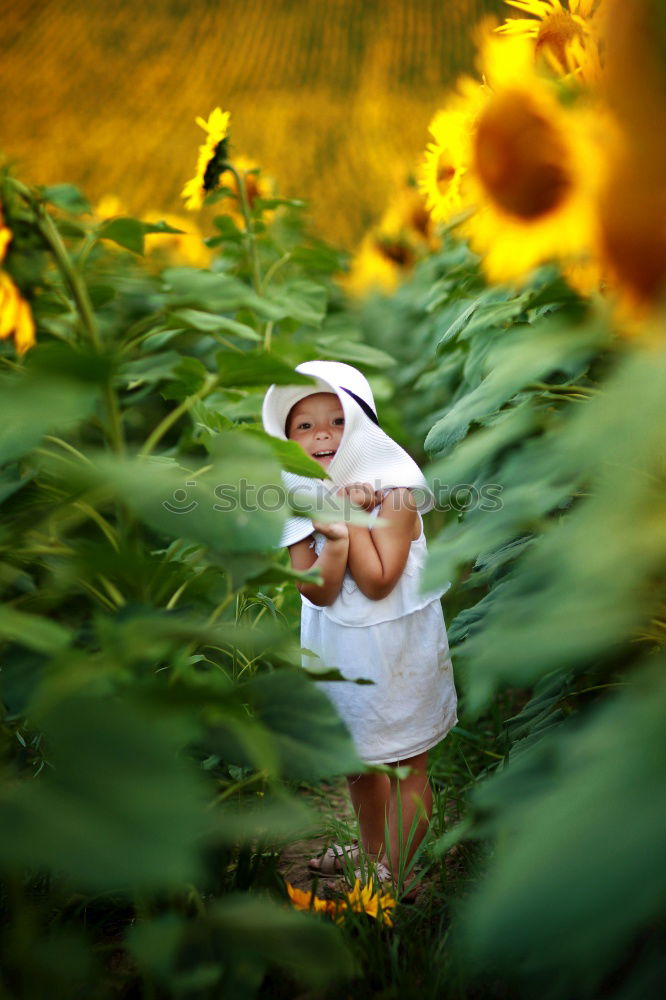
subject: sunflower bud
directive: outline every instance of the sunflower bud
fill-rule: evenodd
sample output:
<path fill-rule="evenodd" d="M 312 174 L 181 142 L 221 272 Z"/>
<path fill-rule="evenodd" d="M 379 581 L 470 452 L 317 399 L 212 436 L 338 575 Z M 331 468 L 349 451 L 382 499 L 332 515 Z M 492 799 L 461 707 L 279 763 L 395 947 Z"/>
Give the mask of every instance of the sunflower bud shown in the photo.
<path fill-rule="evenodd" d="M 643 305 L 655 304 L 666 292 L 666 70 L 662 59 L 666 48 L 666 20 L 662 5 L 654 0 L 610 0 L 605 23 L 605 37 L 607 60 L 606 88 L 608 100 L 616 115 L 622 134 L 621 149 L 615 157 L 601 200 L 600 213 L 603 246 L 609 263 L 617 278 L 633 298 Z"/>

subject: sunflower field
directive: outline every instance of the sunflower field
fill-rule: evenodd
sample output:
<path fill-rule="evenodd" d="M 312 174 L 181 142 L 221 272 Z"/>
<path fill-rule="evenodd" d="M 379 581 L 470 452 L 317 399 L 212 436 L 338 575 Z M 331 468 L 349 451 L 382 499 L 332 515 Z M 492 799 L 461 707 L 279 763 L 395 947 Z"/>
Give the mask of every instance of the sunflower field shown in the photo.
<path fill-rule="evenodd" d="M 305 215 L 306 203 L 256 164 L 234 133 L 238 110 L 216 101 L 197 110 L 198 148 L 165 211 L 129 213 L 113 190 L 93 205 L 81 184 L 28 177 L 7 161 L 0 169 L 0 569 L 0 997 L 15 1000 L 94 998 L 385 1000 L 652 1000 L 666 988 L 666 738 L 666 4 L 659 0 L 508 0 L 466 29 L 471 67 L 434 95 L 435 110 L 405 182 L 386 176 L 387 199 L 349 254 Z M 428 519 L 427 589 L 452 581 L 443 605 L 460 701 L 459 723 L 429 757 L 434 809 L 427 838 L 390 887 L 344 876 L 326 885 L 306 869 L 311 854 L 357 835 L 343 793 L 343 777 L 361 768 L 351 737 L 316 681 L 345 679 L 311 657 L 304 668 L 298 635 L 299 580 L 278 540 L 290 509 L 280 475 L 321 473 L 299 447 L 263 432 L 260 405 L 269 384 L 293 384 L 295 364 L 317 358 L 350 362 L 370 379 L 382 424 L 423 466 L 438 503 Z"/>

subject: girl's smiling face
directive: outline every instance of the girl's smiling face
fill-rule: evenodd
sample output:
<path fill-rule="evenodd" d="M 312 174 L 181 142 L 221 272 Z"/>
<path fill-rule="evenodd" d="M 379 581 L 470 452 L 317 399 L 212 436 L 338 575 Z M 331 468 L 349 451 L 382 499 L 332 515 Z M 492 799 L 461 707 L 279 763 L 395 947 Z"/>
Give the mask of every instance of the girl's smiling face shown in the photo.
<path fill-rule="evenodd" d="M 306 453 L 321 465 L 324 469 L 328 468 L 338 449 L 344 430 L 344 413 L 338 396 L 334 393 L 314 393 L 302 399 L 292 407 L 287 422 L 287 437 L 299 443 Z"/>

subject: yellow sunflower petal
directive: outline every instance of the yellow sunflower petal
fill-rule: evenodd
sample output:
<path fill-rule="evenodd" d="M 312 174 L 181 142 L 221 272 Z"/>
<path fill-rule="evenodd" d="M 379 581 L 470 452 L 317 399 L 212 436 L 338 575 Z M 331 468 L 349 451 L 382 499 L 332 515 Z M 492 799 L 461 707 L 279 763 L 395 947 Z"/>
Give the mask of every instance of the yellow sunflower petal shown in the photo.
<path fill-rule="evenodd" d="M 5 339 L 13 335 L 16 348 L 19 354 L 23 354 L 36 343 L 34 320 L 29 305 L 22 297 L 11 277 L 5 272 L 0 272 L 0 339 Z"/>
<path fill-rule="evenodd" d="M 533 14 L 538 17 L 544 17 L 553 12 L 561 9 L 561 3 L 557 0 L 504 0 L 507 4 L 528 13 Z"/>
<path fill-rule="evenodd" d="M 475 251 L 483 255 L 483 267 L 491 282 L 517 281 L 546 260 L 576 257 L 598 241 L 595 201 L 603 175 L 601 146 L 597 143 L 599 110 L 585 106 L 562 107 L 554 83 L 540 76 L 526 54 L 530 44 L 526 39 L 493 37 L 489 39 L 482 53 L 494 91 L 478 119 L 473 142 L 473 153 L 467 182 L 477 210 L 461 227 Z"/>
<path fill-rule="evenodd" d="M 465 180 L 471 156 L 471 143 L 476 121 L 488 95 L 487 88 L 464 76 L 459 82 L 457 92 L 450 99 L 445 108 L 437 112 L 429 127 L 434 140 L 427 147 L 424 161 L 419 172 L 418 185 L 426 201 L 426 206 L 435 221 L 446 220 L 470 203 Z"/>
<path fill-rule="evenodd" d="M 29 305 L 24 299 L 20 298 L 18 306 L 14 336 L 14 340 L 17 352 L 20 356 L 28 350 L 36 344 L 35 325 Z"/>
<path fill-rule="evenodd" d="M 349 272 L 340 282 L 352 298 L 360 299 L 372 292 L 390 294 L 400 282 L 403 272 L 395 254 L 379 245 L 376 233 L 371 231 L 363 239 L 351 262 Z"/>
<path fill-rule="evenodd" d="M 9 275 L 5 272 L 0 272 L 0 339 L 4 339 L 11 335 L 15 328 L 20 296 L 18 290 Z"/>
<path fill-rule="evenodd" d="M 195 122 L 208 133 L 210 139 L 214 146 L 227 135 L 228 127 L 230 116 L 230 112 L 222 112 L 221 108 L 217 107 L 210 114 L 207 120 L 199 116 L 196 117 Z"/>
<path fill-rule="evenodd" d="M 495 29 L 498 33 L 508 36 L 520 35 L 534 40 L 534 52 L 536 56 L 544 56 L 554 72 L 558 74 L 571 71 L 567 68 L 572 61 L 571 46 L 579 42 L 576 51 L 580 60 L 577 69 L 584 65 L 589 55 L 597 50 L 597 41 L 593 25 L 593 17 L 596 6 L 595 0 L 569 0 L 568 8 L 558 0 L 551 0 L 547 3 L 536 0 L 506 0 L 506 3 L 533 17 L 529 18 L 507 19 L 504 24 Z"/>
<path fill-rule="evenodd" d="M 181 196 L 185 201 L 185 205 L 186 209 L 193 211 L 197 210 L 202 207 L 204 194 L 202 184 L 198 175 L 187 182 L 182 189 Z"/>
<path fill-rule="evenodd" d="M 4 225 L 0 225 L 0 262 L 4 259 L 6 253 L 7 245 L 11 242 L 13 235 L 10 229 Z M 1 223 L 1 216 L 0 221 Z"/>
<path fill-rule="evenodd" d="M 179 233 L 163 233 L 145 234 L 145 253 L 157 258 L 166 258 L 195 267 L 206 268 L 210 265 L 211 251 L 204 243 L 202 234 L 191 218 L 155 210 L 150 210 L 145 213 L 144 218 L 164 221 L 172 227 L 183 231 Z"/>
<path fill-rule="evenodd" d="M 295 908 L 303 910 L 309 910 L 311 906 L 313 893 L 311 891 L 307 892 L 287 883 L 287 892 L 289 897 Z"/>
<path fill-rule="evenodd" d="M 206 176 L 209 165 L 215 156 L 219 152 L 218 148 L 227 136 L 230 113 L 224 112 L 218 107 L 211 112 L 207 120 L 197 116 L 195 121 L 207 134 L 205 142 L 199 146 L 196 172 L 195 177 L 186 183 L 181 192 L 181 196 L 185 201 L 185 207 L 189 210 L 194 211 L 201 208 L 206 194 L 216 185 L 214 181 L 211 188 Z"/>

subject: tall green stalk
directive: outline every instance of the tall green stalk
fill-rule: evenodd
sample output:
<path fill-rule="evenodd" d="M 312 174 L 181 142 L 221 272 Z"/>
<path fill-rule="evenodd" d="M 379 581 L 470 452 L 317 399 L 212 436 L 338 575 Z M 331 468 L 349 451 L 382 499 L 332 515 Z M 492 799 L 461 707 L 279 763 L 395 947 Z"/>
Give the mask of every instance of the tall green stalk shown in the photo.
<path fill-rule="evenodd" d="M 10 177 L 10 182 L 18 193 L 33 211 L 36 225 L 41 235 L 51 252 L 76 305 L 82 328 L 92 347 L 99 353 L 104 349 L 94 312 L 85 282 L 71 260 L 61 236 L 52 218 L 47 210 L 45 202 L 33 194 L 30 188 Z M 104 395 L 108 418 L 108 435 L 113 448 L 119 455 L 125 452 L 124 436 L 117 397 L 110 378 L 104 385 Z"/>
<path fill-rule="evenodd" d="M 227 169 L 232 173 L 236 180 L 241 210 L 245 226 L 244 239 L 252 276 L 252 281 L 255 292 L 261 296 L 263 289 L 263 285 L 255 236 L 244 175 L 229 162 Z M 270 320 L 265 323 L 263 342 L 264 350 L 270 350 L 274 322 Z"/>

